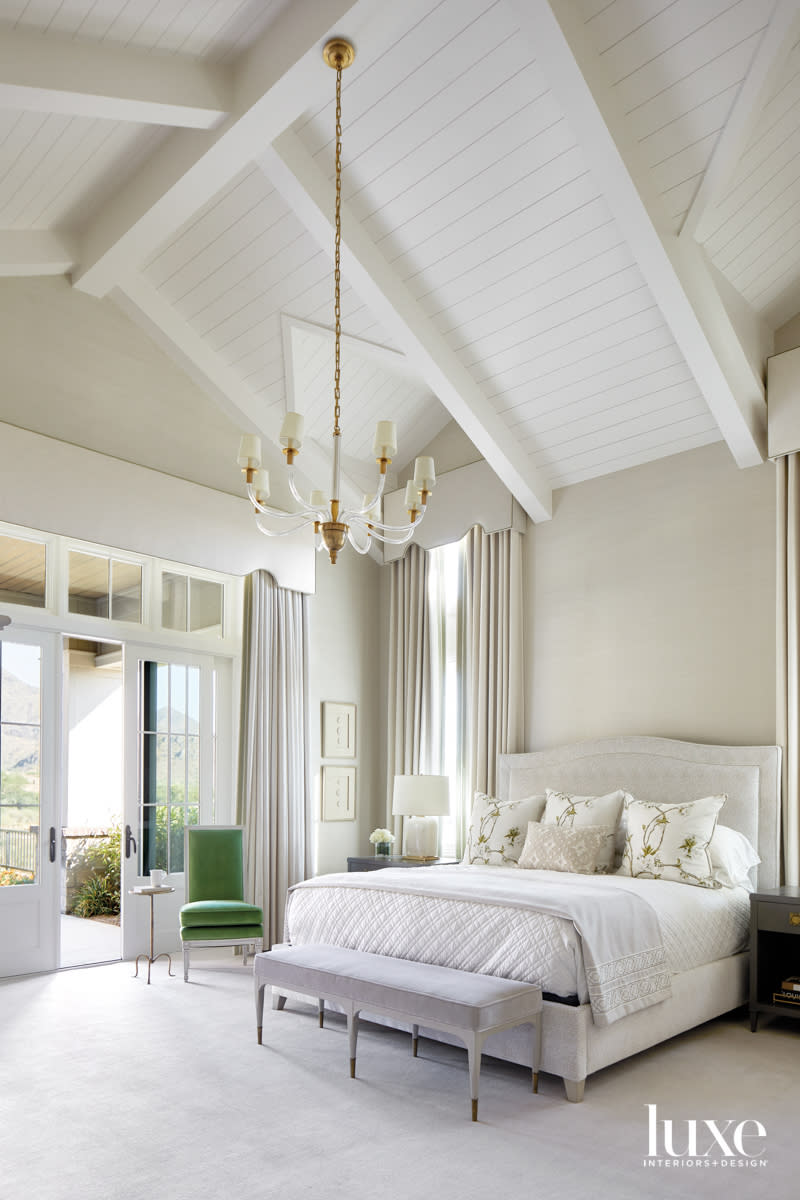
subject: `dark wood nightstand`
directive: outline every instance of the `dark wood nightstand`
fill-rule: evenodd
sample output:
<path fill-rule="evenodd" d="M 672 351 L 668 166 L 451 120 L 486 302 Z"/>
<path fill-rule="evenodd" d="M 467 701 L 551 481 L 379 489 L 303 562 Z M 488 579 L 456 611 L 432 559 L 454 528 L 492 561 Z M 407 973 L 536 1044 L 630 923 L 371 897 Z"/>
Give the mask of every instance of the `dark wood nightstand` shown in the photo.
<path fill-rule="evenodd" d="M 347 861 L 348 867 L 348 872 L 373 871 L 388 867 L 398 867 L 407 868 L 423 866 L 450 865 L 456 865 L 460 860 L 452 858 L 440 858 L 423 861 L 405 859 L 401 856 L 382 856 L 374 855 L 361 857 L 348 857 Z"/>
<path fill-rule="evenodd" d="M 800 886 L 786 886 L 779 888 L 762 890 L 751 894 L 750 955 L 750 995 L 749 1004 L 751 1031 L 757 1031 L 758 1015 L 762 1012 L 800 1018 L 800 993 L 797 1004 L 775 1002 L 773 994 L 781 991 L 781 983 L 790 975 L 800 975 Z"/>

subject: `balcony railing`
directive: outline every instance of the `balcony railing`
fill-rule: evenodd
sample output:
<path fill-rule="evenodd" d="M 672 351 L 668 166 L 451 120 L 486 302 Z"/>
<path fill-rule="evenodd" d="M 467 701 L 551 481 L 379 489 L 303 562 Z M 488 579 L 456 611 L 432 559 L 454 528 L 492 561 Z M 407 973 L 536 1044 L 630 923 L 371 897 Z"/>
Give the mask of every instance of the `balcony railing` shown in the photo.
<path fill-rule="evenodd" d="M 38 865 L 38 847 L 39 835 L 38 830 L 0 829 L 0 869 L 5 868 L 35 873 Z"/>

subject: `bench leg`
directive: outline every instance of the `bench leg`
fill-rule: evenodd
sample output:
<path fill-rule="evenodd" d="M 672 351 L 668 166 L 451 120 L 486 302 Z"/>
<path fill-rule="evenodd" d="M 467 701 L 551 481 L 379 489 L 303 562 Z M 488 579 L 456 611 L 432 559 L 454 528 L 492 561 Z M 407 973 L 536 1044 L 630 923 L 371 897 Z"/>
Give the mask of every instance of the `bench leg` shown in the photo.
<path fill-rule="evenodd" d="M 532 1081 L 532 1091 L 538 1094 L 538 1086 L 540 1062 L 541 1050 L 541 1013 L 534 1018 L 532 1023 L 533 1033 Z"/>
<path fill-rule="evenodd" d="M 577 1080 L 563 1079 L 567 1099 L 571 1102 L 578 1103 L 582 1102 L 584 1095 L 585 1079 Z"/>
<path fill-rule="evenodd" d="M 318 1001 L 318 1020 L 319 1028 L 324 1028 L 324 1000 L 320 998 Z"/>
<path fill-rule="evenodd" d="M 350 1077 L 355 1078 L 357 1036 L 358 1034 L 359 1012 L 351 1006 L 347 1013 L 350 1068 Z"/>
<path fill-rule="evenodd" d="M 482 1046 L 485 1039 L 485 1035 L 473 1033 L 466 1036 L 465 1040 L 467 1046 L 471 1096 L 471 1118 L 473 1122 L 477 1121 L 478 1115 L 479 1078 L 480 1074 L 482 1051 Z"/>
<path fill-rule="evenodd" d="M 256 979 L 255 992 L 256 1017 L 257 1027 L 257 1041 L 260 1046 L 262 1043 L 262 1034 L 263 1018 L 264 996 L 265 984 Z"/>
<path fill-rule="evenodd" d="M 415 1023 L 412 1027 L 412 1055 L 417 1058 L 418 1055 L 418 1036 L 419 1026 Z"/>
<path fill-rule="evenodd" d="M 275 988 L 273 988 L 272 995 L 272 1006 L 274 1010 L 283 1010 L 285 1006 L 287 997 L 283 995 Z"/>

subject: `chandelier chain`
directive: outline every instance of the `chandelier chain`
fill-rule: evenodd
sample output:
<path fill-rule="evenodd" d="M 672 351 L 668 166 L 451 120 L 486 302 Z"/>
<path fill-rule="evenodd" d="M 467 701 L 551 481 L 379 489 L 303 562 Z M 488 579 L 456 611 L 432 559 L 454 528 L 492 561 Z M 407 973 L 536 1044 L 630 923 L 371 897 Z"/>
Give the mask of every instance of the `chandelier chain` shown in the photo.
<path fill-rule="evenodd" d="M 334 304 L 335 324 L 334 412 L 334 435 L 340 435 L 340 353 L 341 319 L 340 288 L 341 281 L 340 268 L 341 224 L 341 92 L 342 68 L 340 64 L 336 70 L 336 133 L 335 156 L 335 185 L 336 191 L 335 214 L 335 268 L 334 272 L 335 290 Z"/>

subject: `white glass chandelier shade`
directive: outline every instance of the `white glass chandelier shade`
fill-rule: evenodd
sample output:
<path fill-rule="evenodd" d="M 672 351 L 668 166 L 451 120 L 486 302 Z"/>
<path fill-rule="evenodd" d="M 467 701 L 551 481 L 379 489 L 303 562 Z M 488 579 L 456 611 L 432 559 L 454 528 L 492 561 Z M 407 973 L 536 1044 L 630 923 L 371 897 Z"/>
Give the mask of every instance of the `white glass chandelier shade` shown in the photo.
<path fill-rule="evenodd" d="M 334 303 L 335 316 L 334 337 L 335 355 L 331 485 L 328 493 L 315 488 L 307 498 L 300 493 L 295 477 L 295 461 L 301 450 L 304 436 L 304 417 L 296 412 L 286 412 L 279 434 L 279 441 L 285 456 L 289 488 L 298 509 L 290 513 L 269 506 L 269 473 L 261 468 L 261 442 L 256 434 L 242 436 L 237 461 L 245 477 L 248 496 L 254 507 L 258 527 L 266 536 L 285 536 L 313 525 L 317 550 L 326 549 L 334 562 L 347 540 L 360 555 L 368 553 L 373 539 L 397 545 L 410 541 L 425 513 L 429 495 L 435 484 L 434 462 L 431 457 L 416 458 L 414 477 L 406 486 L 404 499 L 409 522 L 402 525 L 388 525 L 380 519 L 387 469 L 397 453 L 397 434 L 395 421 L 378 420 L 373 447 L 379 473 L 375 492 L 364 496 L 362 504 L 343 505 L 341 501 L 340 353 L 341 135 L 341 74 L 354 60 L 355 52 L 349 42 L 335 38 L 324 47 L 323 58 L 336 72 L 336 181 Z"/>

